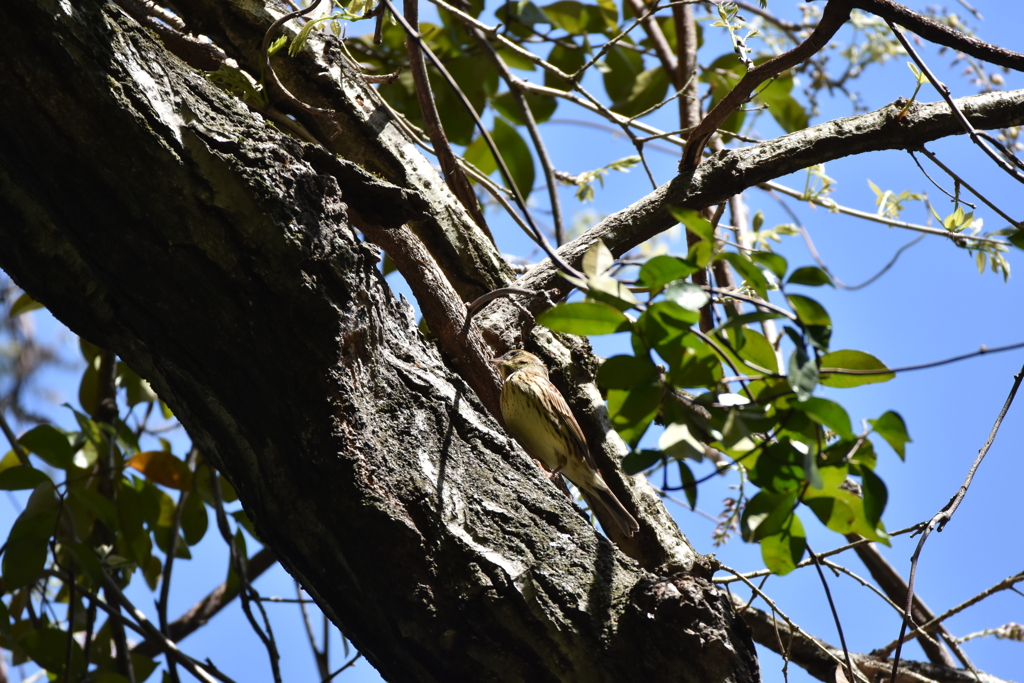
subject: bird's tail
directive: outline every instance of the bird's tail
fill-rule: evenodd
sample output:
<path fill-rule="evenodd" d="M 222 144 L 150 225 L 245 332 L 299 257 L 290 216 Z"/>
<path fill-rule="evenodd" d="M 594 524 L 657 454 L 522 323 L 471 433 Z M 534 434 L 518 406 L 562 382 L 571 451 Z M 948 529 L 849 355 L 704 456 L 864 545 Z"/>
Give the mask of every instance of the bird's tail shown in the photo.
<path fill-rule="evenodd" d="M 633 537 L 639 530 L 638 523 L 609 489 L 593 487 L 587 491 L 592 507 L 596 502 L 612 519 L 626 537 Z"/>

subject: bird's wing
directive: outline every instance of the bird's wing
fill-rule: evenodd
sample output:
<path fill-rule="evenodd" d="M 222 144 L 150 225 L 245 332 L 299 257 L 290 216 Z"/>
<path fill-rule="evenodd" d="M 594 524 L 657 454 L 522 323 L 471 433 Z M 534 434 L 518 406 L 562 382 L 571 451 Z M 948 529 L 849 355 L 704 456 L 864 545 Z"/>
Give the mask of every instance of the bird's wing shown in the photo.
<path fill-rule="evenodd" d="M 596 464 L 591 455 L 582 431 L 564 398 L 552 384 L 552 400 L 556 409 L 555 411 L 559 420 L 573 441 L 573 451 L 571 455 L 588 464 L 591 469 L 596 470 Z"/>

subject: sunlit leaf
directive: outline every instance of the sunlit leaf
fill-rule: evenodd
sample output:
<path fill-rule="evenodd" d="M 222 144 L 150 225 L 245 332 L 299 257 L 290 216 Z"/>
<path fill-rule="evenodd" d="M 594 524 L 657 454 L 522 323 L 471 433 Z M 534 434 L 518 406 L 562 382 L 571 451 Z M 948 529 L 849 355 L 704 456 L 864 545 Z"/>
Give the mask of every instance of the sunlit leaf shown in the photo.
<path fill-rule="evenodd" d="M 614 257 L 603 241 L 599 239 L 589 247 L 582 260 L 582 270 L 588 277 L 592 278 L 606 273 L 614 264 Z"/>
<path fill-rule="evenodd" d="M 755 262 L 768 268 L 777 278 L 781 279 L 785 276 L 788 266 L 786 259 L 780 255 L 772 252 L 762 251 L 756 251 L 749 254 L 750 258 Z"/>
<path fill-rule="evenodd" d="M 625 442 L 634 448 L 658 412 L 661 397 L 659 385 L 653 383 L 639 384 L 630 389 L 623 390 L 609 389 L 607 398 L 609 415 L 613 426 Z"/>
<path fill-rule="evenodd" d="M 638 283 L 646 287 L 657 289 L 671 282 L 687 277 L 699 269 L 677 257 L 660 255 L 649 260 L 641 267 L 638 277 Z"/>
<path fill-rule="evenodd" d="M 678 281 L 668 286 L 665 290 L 665 299 L 675 303 L 685 309 L 693 311 L 698 311 L 710 301 L 710 296 L 700 287 L 694 284 L 682 281 Z"/>
<path fill-rule="evenodd" d="M 815 397 L 810 397 L 802 401 L 792 404 L 794 408 L 799 409 L 811 417 L 814 421 L 827 427 L 838 434 L 842 439 L 851 440 L 855 439 L 848 414 L 839 404 L 823 398 Z"/>
<path fill-rule="evenodd" d="M 639 306 L 639 302 L 633 293 L 623 283 L 608 275 L 602 275 L 588 278 L 587 283 L 587 293 L 588 297 L 607 304 L 623 311 Z"/>
<path fill-rule="evenodd" d="M 699 462 L 703 461 L 705 453 L 705 445 L 692 435 L 689 425 L 681 423 L 672 423 L 667 426 L 659 438 L 658 445 L 661 450 L 671 457 L 678 459 L 684 459 L 688 458 Z"/>
<path fill-rule="evenodd" d="M 901 459 L 905 459 L 905 443 L 912 441 L 907 431 L 905 422 L 899 414 L 893 411 L 888 411 L 875 420 L 868 420 L 875 432 L 882 436 L 886 441 L 897 453 Z"/>
<path fill-rule="evenodd" d="M 829 387 L 844 388 L 860 386 L 866 384 L 885 382 L 894 378 L 896 373 L 889 372 L 887 367 L 878 359 L 872 355 L 861 351 L 853 350 L 840 350 L 825 354 L 820 359 L 822 375 L 822 384 Z M 829 370 L 844 370 L 867 371 L 871 374 L 838 374 Z M 870 371 L 880 371 L 875 373 Z"/>
<path fill-rule="evenodd" d="M 581 302 L 577 303 L 559 304 L 537 317 L 537 322 L 555 331 L 580 335 L 598 335 L 626 331 L 630 328 L 631 324 L 626 315 L 608 304 L 596 302 Z"/>
<path fill-rule="evenodd" d="M 828 274 L 820 268 L 813 266 L 807 266 L 796 269 L 790 276 L 787 281 L 788 283 L 809 286 L 818 286 L 827 285 L 834 288 L 835 286 Z"/>
<path fill-rule="evenodd" d="M 789 573 L 798 565 L 807 549 L 806 534 L 799 518 L 794 513 L 789 519 L 785 529 L 776 534 L 763 538 L 761 542 L 762 557 L 766 567 L 776 574 L 781 576 Z"/>
<path fill-rule="evenodd" d="M 685 226 L 687 230 L 697 236 L 702 240 L 712 243 L 714 242 L 714 228 L 711 223 L 702 215 L 697 211 L 669 206 L 666 207 L 672 216 L 678 221 Z"/>

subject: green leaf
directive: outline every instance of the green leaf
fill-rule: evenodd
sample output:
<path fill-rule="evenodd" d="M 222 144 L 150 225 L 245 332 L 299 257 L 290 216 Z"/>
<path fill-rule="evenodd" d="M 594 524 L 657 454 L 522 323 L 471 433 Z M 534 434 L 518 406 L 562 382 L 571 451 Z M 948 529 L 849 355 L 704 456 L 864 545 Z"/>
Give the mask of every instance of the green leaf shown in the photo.
<path fill-rule="evenodd" d="M 12 319 L 22 314 L 35 310 L 42 309 L 43 305 L 31 298 L 27 293 L 22 293 L 11 306 L 8 312 L 9 319 Z"/>
<path fill-rule="evenodd" d="M 786 439 L 767 446 L 755 461 L 749 458 L 743 461 L 748 469 L 751 482 L 763 490 L 774 495 L 796 494 L 806 480 L 803 454 L 795 449 L 790 441 Z"/>
<path fill-rule="evenodd" d="M 524 198 L 528 198 L 532 190 L 535 176 L 534 162 L 529 148 L 521 136 L 515 128 L 500 118 L 495 118 L 492 137 L 504 160 L 514 181 Z"/>
<path fill-rule="evenodd" d="M 633 450 L 622 460 L 621 465 L 624 472 L 630 476 L 641 472 L 651 467 L 663 458 L 663 454 L 657 450 L 648 450 Z"/>
<path fill-rule="evenodd" d="M 628 98 L 636 79 L 644 69 L 643 58 L 635 49 L 631 49 L 628 36 L 621 44 L 615 44 L 607 52 L 603 61 L 599 63 L 598 67 L 602 73 L 603 84 L 608 97 L 614 102 L 622 101 Z"/>
<path fill-rule="evenodd" d="M 627 117 L 635 117 L 645 112 L 661 102 L 666 95 L 669 85 L 668 77 L 664 68 L 659 66 L 652 69 L 646 70 L 637 75 L 626 98 L 615 102 L 612 107 L 612 111 Z"/>
<path fill-rule="evenodd" d="M 605 389 L 628 389 L 638 384 L 651 382 L 658 378 L 658 369 L 648 356 L 617 355 L 606 360 L 601 366 L 598 372 L 598 385 Z"/>
<path fill-rule="evenodd" d="M 810 298 L 793 294 L 786 297 L 807 334 L 811 344 L 823 352 L 827 352 L 832 328 L 831 320 L 827 312 L 821 304 Z"/>
<path fill-rule="evenodd" d="M 612 425 L 627 444 L 635 448 L 646 430 L 658 413 L 661 397 L 660 386 L 655 381 L 644 384 L 639 384 L 628 390 L 612 389 L 608 391 L 607 403 Z"/>
<path fill-rule="evenodd" d="M 895 373 L 889 372 L 887 367 L 878 359 L 872 355 L 861 351 L 853 350 L 838 350 L 821 356 L 820 363 L 823 377 L 822 384 L 829 387 L 846 388 L 889 381 L 895 377 Z M 881 371 L 876 374 L 855 375 L 830 373 L 829 370 Z"/>
<path fill-rule="evenodd" d="M 68 633 L 57 628 L 51 627 L 46 627 L 30 631 L 18 640 L 18 644 L 32 660 L 52 674 L 62 675 L 67 664 L 66 657 L 69 646 L 71 651 L 70 674 L 63 680 L 77 680 L 87 669 L 84 653 L 75 639 L 69 639 Z"/>
<path fill-rule="evenodd" d="M 742 64 L 735 53 L 729 52 L 717 58 L 706 68 L 701 71 L 700 81 L 708 83 L 711 96 L 711 101 L 708 106 L 708 111 L 712 108 L 737 85 L 746 71 L 746 67 Z M 718 128 L 732 132 L 738 132 L 741 128 L 745 119 L 745 112 L 742 108 L 731 114 Z M 723 136 L 727 143 L 730 136 Z"/>
<path fill-rule="evenodd" d="M 831 319 L 824 307 L 816 301 L 807 297 L 793 294 L 786 297 L 801 323 L 807 326 L 816 326 L 831 327 Z"/>
<path fill-rule="evenodd" d="M 749 328 L 726 336 L 721 334 L 716 335 L 730 360 L 739 372 L 744 373 L 762 374 L 769 373 L 776 374 L 778 370 L 778 360 L 773 346 L 759 333 Z"/>
<path fill-rule="evenodd" d="M 674 386 L 682 388 L 705 387 L 714 386 L 723 379 L 722 362 L 712 348 L 693 334 L 680 338 L 685 353 L 676 367 L 671 368 L 668 374 L 669 382 Z"/>
<path fill-rule="evenodd" d="M 668 286 L 665 290 L 665 299 L 675 303 L 687 310 L 694 311 L 698 311 L 710 301 L 710 296 L 700 287 L 694 284 L 688 282 L 678 281 Z"/>
<path fill-rule="evenodd" d="M 668 212 L 690 232 L 701 239 L 710 243 L 714 244 L 714 228 L 711 223 L 702 215 L 697 211 L 670 206 L 666 206 Z"/>
<path fill-rule="evenodd" d="M 709 332 L 709 336 L 713 336 L 720 332 L 731 328 L 745 326 L 757 322 L 785 317 L 783 314 L 769 311 L 760 311 L 729 317 L 726 321 Z"/>
<path fill-rule="evenodd" d="M 845 492 L 838 490 L 832 490 L 825 494 L 812 496 L 808 495 L 804 502 L 827 528 L 842 534 L 848 534 L 852 532 L 856 519 L 856 514 L 849 504 L 838 495 Z"/>
<path fill-rule="evenodd" d="M 603 241 L 599 239 L 591 246 L 584 255 L 582 261 L 582 269 L 584 273 L 588 278 L 592 278 L 603 275 L 614 265 L 614 257 Z"/>
<path fill-rule="evenodd" d="M 887 489 L 883 481 L 869 467 L 858 467 L 862 480 L 862 489 L 864 512 L 867 522 L 877 528 L 881 520 L 882 515 L 887 504 Z"/>
<path fill-rule="evenodd" d="M 94 587 L 98 587 L 102 585 L 103 577 L 103 569 L 95 551 L 90 547 L 83 543 L 67 542 L 62 542 L 62 548 L 68 551 L 75 559 L 77 566 L 77 570 L 85 576 Z"/>
<path fill-rule="evenodd" d="M 683 490 L 687 498 L 688 503 L 690 504 L 691 510 L 695 510 L 697 499 L 697 487 L 696 482 L 691 470 L 687 464 L 680 460 L 678 464 Z"/>
<path fill-rule="evenodd" d="M 800 267 L 792 273 L 787 281 L 790 284 L 796 284 L 808 286 L 818 286 L 827 285 L 834 288 L 835 286 L 828 274 L 820 268 L 813 266 Z"/>
<path fill-rule="evenodd" d="M 755 290 L 762 299 L 768 299 L 768 290 L 769 284 L 764 274 L 749 258 L 742 254 L 734 252 L 725 252 L 716 256 L 716 260 L 719 259 L 728 261 L 747 284 Z"/>
<path fill-rule="evenodd" d="M 589 8 L 581 3 L 570 0 L 562 0 L 540 8 L 549 19 L 552 26 L 563 29 L 571 34 L 578 35 L 585 34 L 588 20 L 587 13 Z"/>
<path fill-rule="evenodd" d="M 76 516 L 85 513 L 101 521 L 114 531 L 119 529 L 118 507 L 108 498 L 102 495 L 93 488 L 81 487 L 76 486 L 69 489 L 68 498 L 69 505 L 76 511 Z"/>
<path fill-rule="evenodd" d="M 526 102 L 536 123 L 540 124 L 549 120 L 557 109 L 558 100 L 551 96 L 529 92 L 524 93 Z M 491 103 L 500 114 L 517 126 L 525 126 L 527 122 L 518 102 L 511 92 L 507 91 L 492 99 Z M 513 54 L 509 51 L 498 50 L 503 56 Z M 521 60 L 529 65 L 532 71 L 533 64 L 525 60 Z"/>
<path fill-rule="evenodd" d="M 1019 248 L 1024 249 L 1024 229 L 1019 229 L 1009 235 L 1008 239 L 1011 243 Z"/>
<path fill-rule="evenodd" d="M 206 533 L 208 526 L 208 513 L 200 495 L 192 493 L 186 499 L 182 513 L 181 527 L 186 543 L 192 546 L 200 542 Z"/>
<path fill-rule="evenodd" d="M 791 133 L 807 128 L 809 121 L 809 115 L 790 93 L 793 82 L 792 71 L 779 77 L 757 95 L 757 98 L 766 104 L 769 112 L 779 125 L 787 133 Z"/>
<path fill-rule="evenodd" d="M 888 444 L 894 449 L 901 459 L 905 459 L 905 444 L 912 441 L 907 431 L 905 423 L 901 416 L 893 411 L 888 411 L 877 419 L 868 421 L 876 432 L 885 439 Z"/>
<path fill-rule="evenodd" d="M 812 420 L 829 428 L 843 439 L 853 441 L 855 437 L 852 431 L 850 419 L 846 411 L 838 403 L 822 398 L 810 397 L 802 401 L 792 404 L 793 408 L 800 410 L 810 416 Z"/>
<path fill-rule="evenodd" d="M 98 367 L 101 360 L 97 357 L 87 365 L 83 373 L 80 383 L 78 395 L 79 404 L 86 413 L 91 416 L 96 416 L 98 401 L 99 382 Z"/>
<path fill-rule="evenodd" d="M 818 368 L 814 358 L 809 357 L 804 347 L 798 346 L 790 356 L 787 379 L 791 387 L 796 394 L 798 401 L 806 401 L 811 395 L 818 382 L 819 376 Z"/>
<path fill-rule="evenodd" d="M 756 251 L 749 254 L 750 259 L 757 263 L 766 267 L 780 280 L 784 277 L 788 267 L 786 259 L 780 255 L 766 251 Z"/>
<path fill-rule="evenodd" d="M 789 525 L 789 520 L 794 517 L 793 510 L 797 500 L 797 491 L 784 494 L 770 493 L 762 490 L 749 500 L 741 518 L 741 530 L 744 540 L 752 542 L 777 534 Z"/>
<path fill-rule="evenodd" d="M 676 257 L 665 255 L 659 255 L 649 260 L 641 267 L 638 277 L 638 283 L 653 290 L 657 289 L 671 282 L 687 277 L 700 269 Z"/>
<path fill-rule="evenodd" d="M 672 302 L 653 303 L 641 316 L 638 327 L 642 330 L 645 340 L 668 363 L 670 368 L 678 367 L 685 352 L 681 339 L 690 333 L 690 328 L 699 318 L 699 313 L 687 310 Z"/>
<path fill-rule="evenodd" d="M 50 482 L 51 487 L 53 484 L 47 475 L 40 470 L 22 465 L 14 466 L 0 471 L 0 490 L 5 490 L 9 491 L 34 489 L 39 485 L 45 482 Z"/>
<path fill-rule="evenodd" d="M 580 335 L 601 335 L 630 330 L 631 323 L 625 314 L 608 304 L 596 302 L 580 302 L 576 303 L 560 304 L 546 311 L 537 317 L 537 322 L 555 331 Z"/>
<path fill-rule="evenodd" d="M 69 469 L 73 463 L 74 450 L 67 434 L 49 425 L 39 425 L 20 437 L 19 441 L 25 449 L 37 455 L 51 466 L 60 469 Z"/>
<path fill-rule="evenodd" d="M 148 382 L 143 379 L 123 362 L 118 362 L 118 377 L 119 385 L 126 389 L 128 406 L 133 407 L 141 403 L 147 403 L 158 400 L 158 397 Z"/>
<path fill-rule="evenodd" d="M 608 275 L 590 277 L 587 282 L 587 297 L 605 303 L 623 311 L 639 306 L 639 302 L 633 294 L 623 283 Z"/>
<path fill-rule="evenodd" d="M 774 535 L 763 538 L 761 542 L 762 557 L 766 567 L 779 576 L 785 575 L 794 570 L 802 559 L 807 547 L 806 534 L 799 518 L 794 513 L 789 519 L 785 529 Z"/>
<path fill-rule="evenodd" d="M 547 61 L 565 73 L 571 76 L 583 66 L 586 61 L 586 53 L 582 47 L 570 47 L 563 41 L 559 41 L 552 49 L 548 56 Z M 551 88 L 567 91 L 572 89 L 572 84 L 560 78 L 545 70 L 544 85 Z"/>
<path fill-rule="evenodd" d="M 39 578 L 44 568 L 47 557 L 49 537 L 33 534 L 24 534 L 14 538 L 9 538 L 6 544 L 2 563 L 3 581 L 5 590 L 10 592 L 18 588 L 32 584 Z"/>
<path fill-rule="evenodd" d="M 865 514 L 863 500 L 849 491 L 840 488 L 836 485 L 831 485 L 820 491 L 810 489 L 804 494 L 805 502 L 829 528 L 842 534 L 855 533 L 877 542 L 889 544 L 889 538 L 884 530 L 869 522 Z"/>

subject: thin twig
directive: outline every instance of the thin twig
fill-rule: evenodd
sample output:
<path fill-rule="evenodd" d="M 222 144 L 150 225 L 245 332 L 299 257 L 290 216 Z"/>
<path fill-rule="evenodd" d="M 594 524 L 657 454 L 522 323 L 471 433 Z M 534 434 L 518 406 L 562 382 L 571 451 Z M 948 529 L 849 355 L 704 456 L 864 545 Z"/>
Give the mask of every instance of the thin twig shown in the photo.
<path fill-rule="evenodd" d="M 932 153 L 923 146 L 918 150 L 926 156 L 935 164 L 949 175 L 956 181 L 977 197 L 981 201 L 988 206 L 1005 220 L 1015 227 L 1019 228 L 1024 226 L 1024 222 L 1013 219 L 966 181 L 940 161 L 937 156 Z"/>
<path fill-rule="evenodd" d="M 500 76 L 506 81 L 511 95 L 520 108 L 524 123 L 529 133 L 545 176 L 554 224 L 555 247 L 561 246 L 564 242 L 564 227 L 562 211 L 553 164 L 530 107 L 520 86 L 521 80 L 515 76 L 482 32 L 475 27 L 468 26 L 467 31 L 474 37 L 497 68 Z"/>
<path fill-rule="evenodd" d="M 720 569 L 732 574 L 750 588 L 753 594 L 765 601 L 773 614 L 777 614 L 796 632 L 803 636 L 807 642 L 819 647 L 826 656 L 834 660 L 836 664 L 841 666 L 844 662 L 824 645 L 820 640 L 810 635 L 800 627 L 781 610 L 760 588 L 756 586 L 743 574 L 726 565 L 719 563 Z M 869 682 L 859 670 L 854 668 L 853 672 L 857 681 Z"/>
<path fill-rule="evenodd" d="M 0 427 L 22 466 L 32 467 L 29 457 L 11 428 L 5 418 L 2 411 L 0 411 Z"/>
<path fill-rule="evenodd" d="M 880 270 L 868 279 L 857 285 L 846 285 L 832 272 L 820 257 L 808 232 L 801 224 L 799 229 L 813 257 L 818 264 L 828 275 L 837 286 L 845 290 L 855 291 L 868 286 L 877 280 L 893 267 L 903 252 L 920 242 L 926 235 L 921 235 L 899 248 L 889 262 Z"/>
<path fill-rule="evenodd" d="M 1024 347 L 1024 341 L 1013 344 L 991 348 L 983 346 L 977 351 L 937 361 L 908 366 L 878 370 L 847 369 L 826 367 L 820 368 L 820 372 L 833 374 L 867 376 L 892 373 L 897 374 L 905 372 L 936 367 L 987 354 L 996 353 L 1018 349 Z"/>
<path fill-rule="evenodd" d="M 924 545 L 932 530 L 937 529 L 940 533 L 950 520 L 965 496 L 976 472 L 995 439 L 1002 422 L 1011 405 L 1024 376 L 1024 365 L 1015 377 L 1014 382 L 1007 398 L 985 442 L 980 450 L 967 475 L 957 492 L 950 500 L 924 527 L 922 536 L 911 559 L 911 569 L 908 584 L 908 593 L 904 617 L 895 653 L 890 683 L 895 683 L 903 641 L 908 625 L 907 615 L 909 615 L 913 604 L 914 584 L 918 564 Z"/>
<path fill-rule="evenodd" d="M 826 200 L 805 197 L 804 193 L 774 182 L 769 182 L 758 185 L 763 189 L 773 190 L 802 201 L 806 201 L 812 204 L 843 214 L 890 226 L 944 237 L 952 241 L 963 240 L 993 244 L 1008 248 L 1012 246 L 1009 242 L 992 238 L 959 234 L 926 226 L 888 218 L 874 213 L 866 212 L 842 206 Z"/>
<path fill-rule="evenodd" d="M 887 24 L 904 48 L 949 106 L 954 116 L 961 124 L 973 142 L 985 152 L 999 167 L 1019 182 L 1024 183 L 1024 173 L 1017 169 L 1024 167 L 1019 159 L 1011 154 L 1008 159 L 1003 155 L 997 154 L 986 142 L 993 142 L 992 138 L 988 135 L 979 133 L 972 125 L 964 114 L 955 103 L 948 88 L 937 79 L 900 30 L 890 19 L 886 19 Z M 1004 153 L 1008 152 L 1003 148 Z"/>
<path fill-rule="evenodd" d="M 818 556 L 814 553 L 809 544 L 806 547 L 809 556 L 818 574 L 826 596 L 838 633 L 847 669 L 848 675 L 850 679 L 854 678 L 854 669 L 846 642 L 845 637 L 832 595 L 825 576 L 821 568 L 821 562 Z"/>
<path fill-rule="evenodd" d="M 530 235 L 554 263 L 565 272 L 583 279 L 582 274 L 565 262 L 551 246 L 535 222 L 527 207 L 524 197 L 517 186 L 491 135 L 487 130 L 475 109 L 461 90 L 456 88 L 455 92 L 468 113 L 472 116 L 502 175 L 511 190 L 518 206 L 530 228 Z M 382 0 L 388 9 L 403 28 L 420 46 L 424 53 L 449 83 L 455 83 L 454 79 L 441 62 L 425 42 L 420 34 L 412 28 L 405 18 L 396 12 L 392 0 Z"/>
<path fill-rule="evenodd" d="M 418 6 L 419 0 L 404 0 L 404 18 L 412 30 L 407 33 L 405 43 L 416 96 L 424 123 L 440 165 L 445 182 L 479 227 L 486 233 L 493 243 L 494 239 L 489 230 L 475 194 L 468 180 L 457 163 L 446 134 L 444 130 L 431 88 L 422 50 L 425 44 L 420 37 L 420 28 Z M 449 86 L 456 91 L 463 102 L 467 99 L 458 84 L 453 80 L 449 80 Z"/>
<path fill-rule="evenodd" d="M 1024 572 L 1010 576 L 958 605 L 918 626 L 904 636 L 904 643 L 938 624 L 961 612 L 995 593 L 1011 588 L 1017 583 L 1024 581 Z M 896 647 L 896 642 L 895 641 L 880 649 L 879 652 L 887 652 Z"/>
<path fill-rule="evenodd" d="M 243 610 L 253 630 L 261 640 L 268 653 L 275 683 L 282 683 L 280 670 L 278 649 L 267 616 L 257 593 L 248 580 L 245 561 L 230 530 L 223 504 L 219 479 L 216 472 L 211 472 L 211 487 L 214 499 L 217 525 L 222 537 L 230 550 L 231 564 L 238 576 L 240 585 L 239 595 Z M 254 601 L 263 616 L 266 632 L 258 624 L 252 612 L 250 603 Z"/>
<path fill-rule="evenodd" d="M 908 150 L 911 157 L 914 162 L 925 177 L 941 192 L 957 203 L 961 203 L 969 206 L 972 210 L 976 208 L 975 205 L 962 199 L 957 195 L 952 194 L 944 188 L 924 169 L 916 155 L 914 150 Z"/>
<path fill-rule="evenodd" d="M 464 335 L 469 327 L 472 318 L 478 313 L 491 301 L 498 298 L 517 296 L 542 297 L 549 297 L 548 293 L 513 287 L 506 287 L 493 290 L 481 296 L 473 302 L 467 308 L 466 317 L 462 332 Z M 553 305 L 549 300 L 549 304 Z"/>

